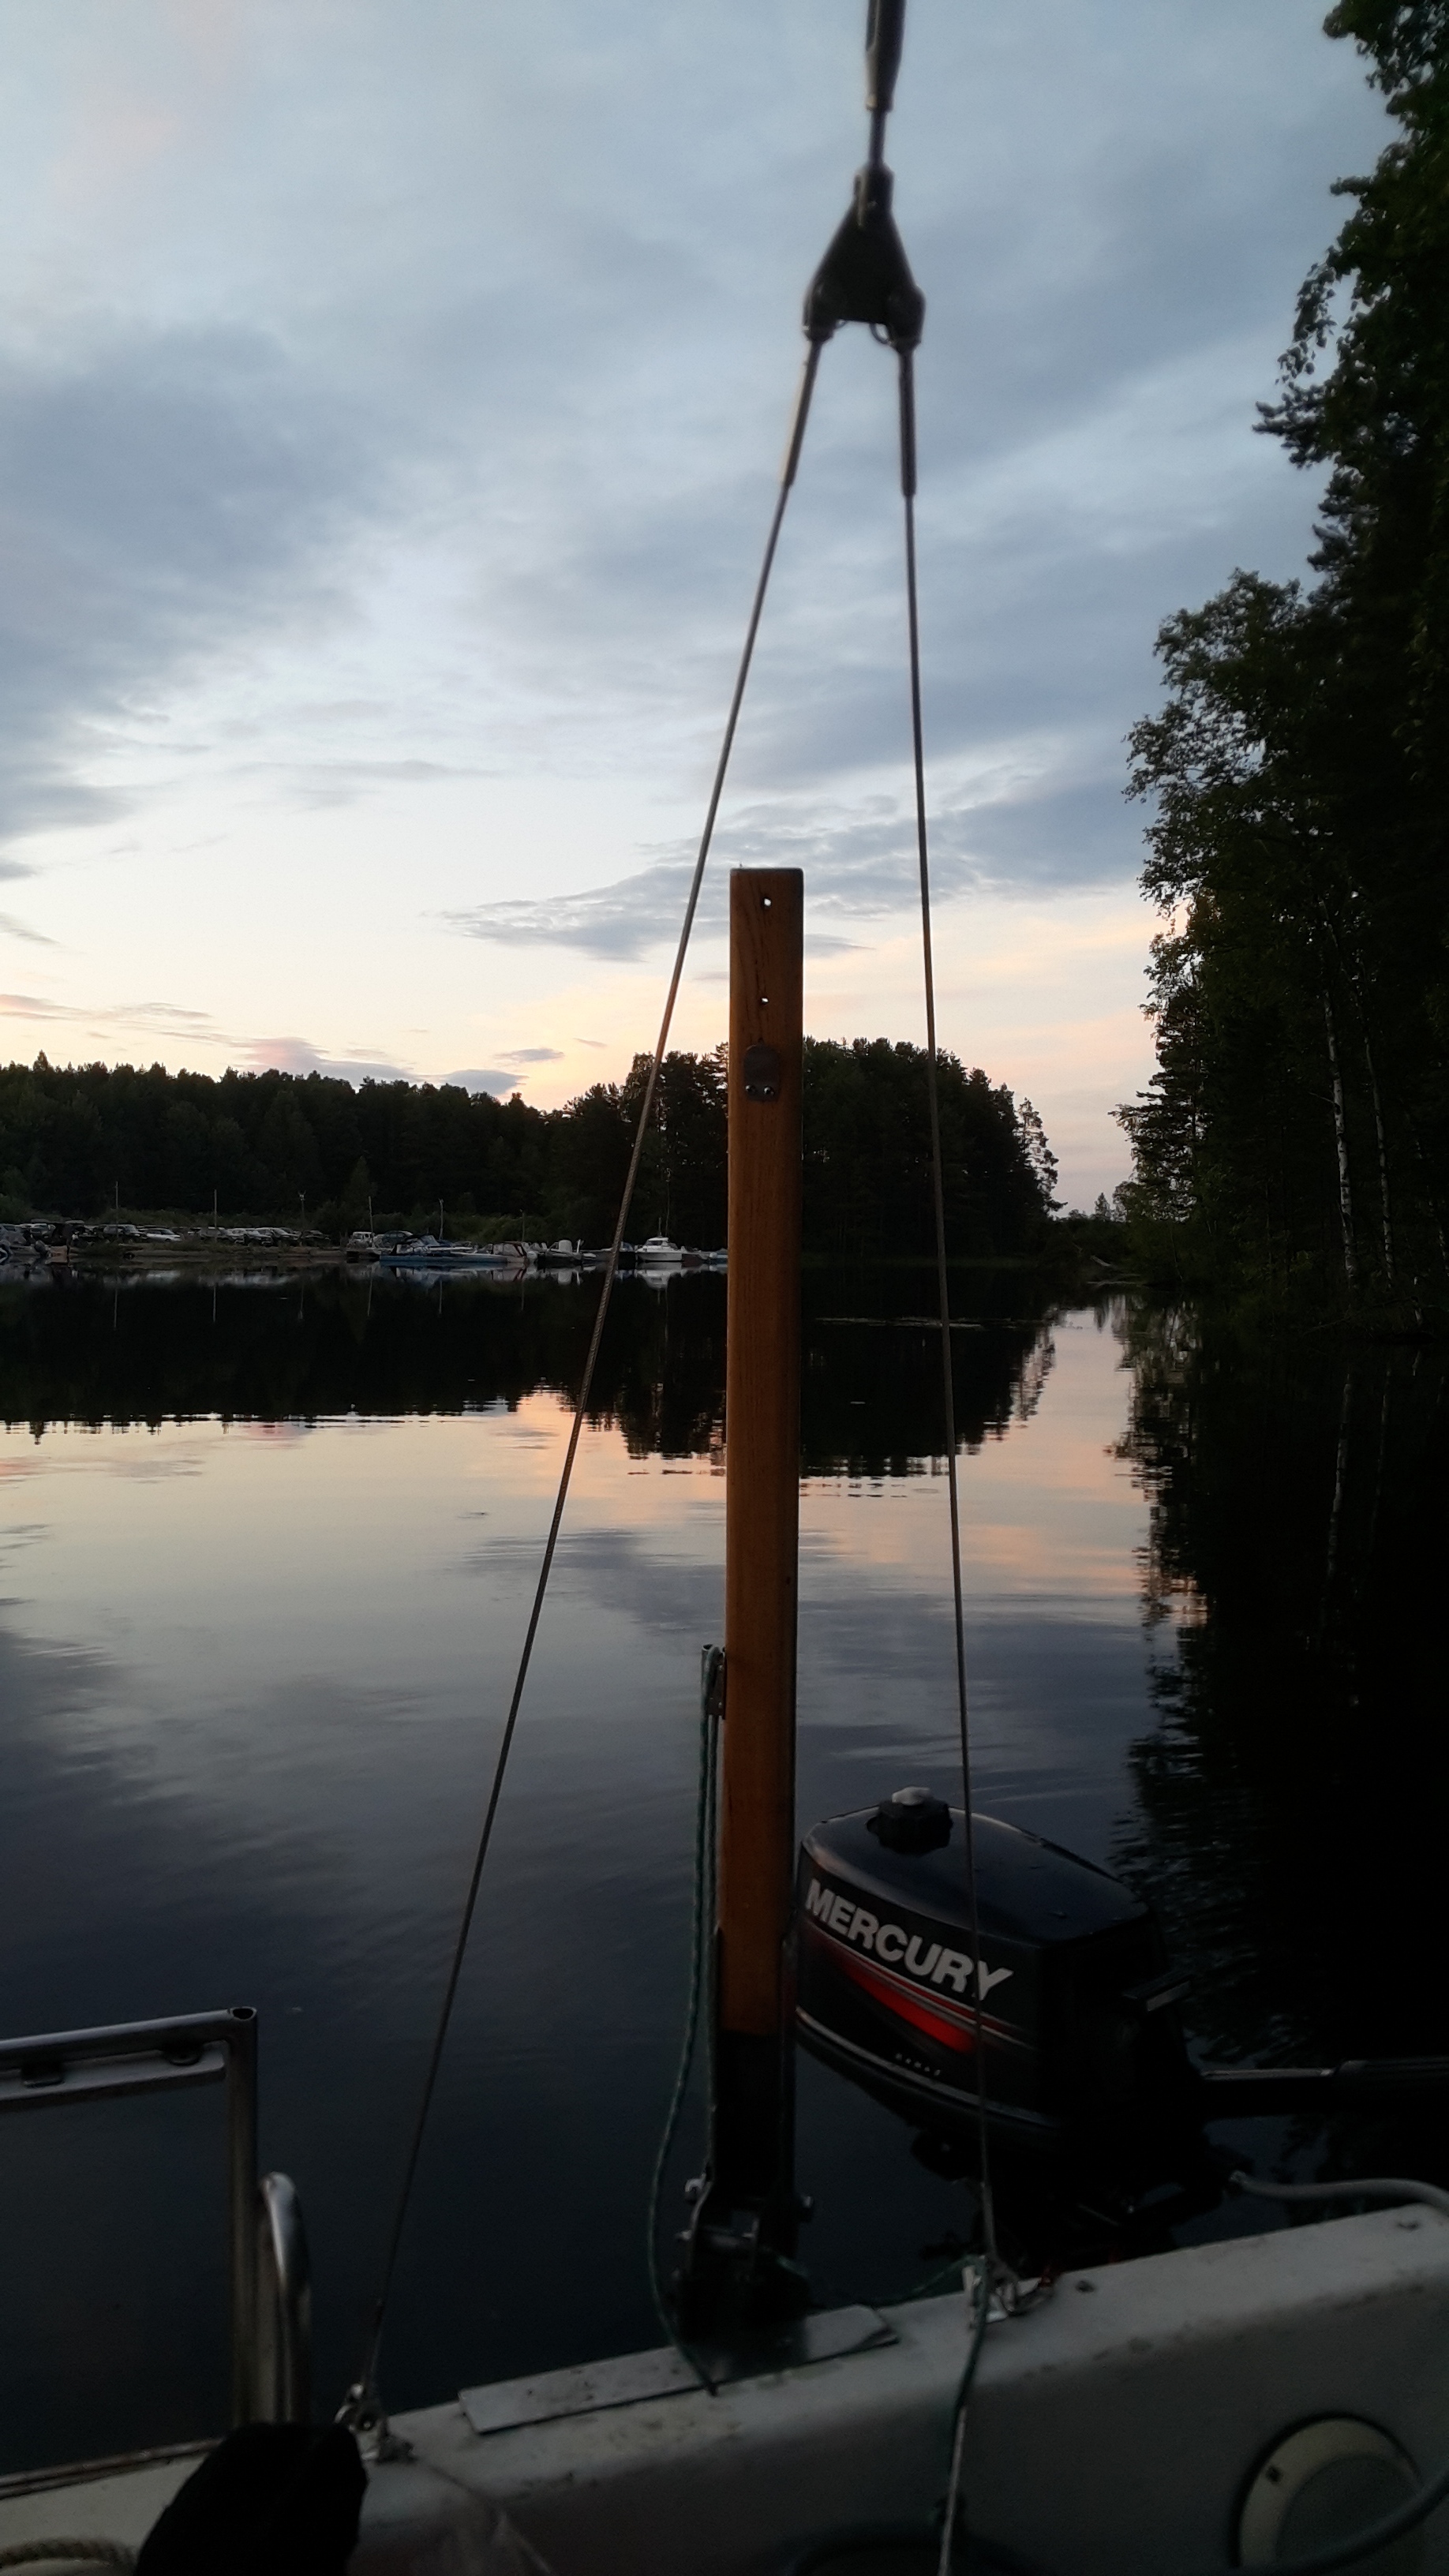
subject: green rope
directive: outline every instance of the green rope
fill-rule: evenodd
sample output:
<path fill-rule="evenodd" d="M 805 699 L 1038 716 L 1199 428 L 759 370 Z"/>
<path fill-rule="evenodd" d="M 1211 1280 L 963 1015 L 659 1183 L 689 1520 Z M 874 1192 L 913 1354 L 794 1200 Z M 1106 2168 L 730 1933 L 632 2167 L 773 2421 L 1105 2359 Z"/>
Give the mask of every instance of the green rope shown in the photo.
<path fill-rule="evenodd" d="M 659 2270 L 659 2230 L 663 2189 L 689 2087 L 703 2007 L 712 2000 L 719 1683 L 724 1661 L 721 1649 L 706 1645 L 701 1657 L 699 1773 L 696 1806 L 690 1975 L 684 2037 L 672 2095 L 652 2176 L 647 2215 L 647 2248 L 650 2288 L 655 2310 L 667 2337 L 705 2388 L 714 2394 L 713 2385 L 699 2360 L 680 2337 Z"/>

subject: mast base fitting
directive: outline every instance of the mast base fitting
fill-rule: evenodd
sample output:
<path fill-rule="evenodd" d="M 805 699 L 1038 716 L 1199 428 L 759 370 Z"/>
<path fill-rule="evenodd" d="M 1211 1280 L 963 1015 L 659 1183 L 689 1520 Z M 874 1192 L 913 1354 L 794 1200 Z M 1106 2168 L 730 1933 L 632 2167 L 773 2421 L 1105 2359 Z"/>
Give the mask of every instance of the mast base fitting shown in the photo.
<path fill-rule="evenodd" d="M 671 2302 L 680 2331 L 690 2342 L 705 2338 L 719 2343 L 804 2316 L 813 2303 L 805 2270 L 772 2239 L 810 2213 L 796 2201 L 788 2212 L 733 2206 L 705 2179 L 689 2187 L 696 2203 L 690 2225 L 680 2238 L 682 2258 L 671 2285 Z"/>

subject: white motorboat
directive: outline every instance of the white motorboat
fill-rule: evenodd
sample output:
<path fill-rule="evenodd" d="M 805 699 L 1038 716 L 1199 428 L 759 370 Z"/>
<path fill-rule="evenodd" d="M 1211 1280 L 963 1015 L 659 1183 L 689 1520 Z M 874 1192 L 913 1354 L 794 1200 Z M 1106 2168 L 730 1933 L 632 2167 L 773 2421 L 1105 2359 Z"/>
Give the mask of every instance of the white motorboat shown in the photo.
<path fill-rule="evenodd" d="M 521 1266 L 521 1247 L 508 1244 L 478 1246 L 461 1242 L 441 1241 L 430 1235 L 416 1237 L 377 1238 L 373 1258 L 385 1269 L 427 1270 L 434 1273 L 512 1271 Z"/>

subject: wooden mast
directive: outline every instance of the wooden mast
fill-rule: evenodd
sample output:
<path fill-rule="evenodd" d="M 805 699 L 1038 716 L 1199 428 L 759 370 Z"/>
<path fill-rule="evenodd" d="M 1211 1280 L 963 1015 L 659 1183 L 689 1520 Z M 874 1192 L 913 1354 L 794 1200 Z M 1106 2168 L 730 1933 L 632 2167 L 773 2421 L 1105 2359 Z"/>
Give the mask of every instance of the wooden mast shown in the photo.
<path fill-rule="evenodd" d="M 784 1979 L 796 1842 L 794 1794 L 799 1448 L 803 874 L 797 870 L 738 870 L 730 878 L 729 1243 L 726 1408 L 726 1655 L 720 1805 L 714 2184 L 718 2201 L 762 2213 L 761 2239 L 775 2253 L 788 2253 L 794 2241 L 791 2052 Z"/>

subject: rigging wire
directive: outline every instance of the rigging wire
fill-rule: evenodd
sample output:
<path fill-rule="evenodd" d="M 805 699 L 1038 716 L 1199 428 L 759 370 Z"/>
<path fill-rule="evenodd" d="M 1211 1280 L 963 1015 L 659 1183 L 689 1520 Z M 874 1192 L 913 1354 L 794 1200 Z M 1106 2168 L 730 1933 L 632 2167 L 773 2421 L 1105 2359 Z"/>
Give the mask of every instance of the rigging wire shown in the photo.
<path fill-rule="evenodd" d="M 960 1765 L 962 1778 L 968 1917 L 974 1963 L 973 2004 L 976 2106 L 986 2253 L 994 2275 L 998 2262 L 991 2178 L 983 2045 L 979 1915 L 973 1817 L 968 1678 L 965 1641 L 960 1510 L 945 1218 L 929 856 L 925 783 L 915 515 L 916 463 L 913 354 L 905 347 L 899 350 L 901 475 L 903 499 L 915 814 L 920 889 L 928 1094 L 936 1268 L 939 1308 L 953 1600 L 953 1631 Z"/>
<path fill-rule="evenodd" d="M 974 1836 L 968 1678 L 965 1641 L 959 1491 L 939 1085 L 928 833 L 925 783 L 915 509 L 917 483 L 913 351 L 905 345 L 898 350 L 901 457 L 915 812 L 920 894 L 931 1166 L 951 1555 L 954 1657 L 963 1811 L 963 1843 L 973 1978 L 974 2063 L 984 2251 L 980 2283 L 980 2314 L 952 2417 L 949 2473 L 939 2560 L 939 2576 L 949 2576 L 955 2540 L 963 2463 L 966 2408 L 999 2265 L 992 2186 L 983 2039 L 980 1926 Z"/>
<path fill-rule="evenodd" d="M 569 1492 L 629 1216 L 784 516 L 799 463 L 822 344 L 812 339 L 801 381 L 530 1613 L 494 1767 L 380 2274 L 362 2369 L 349 2391 L 344 2413 L 367 2409 L 377 2421 L 376 2373 L 385 2316 Z"/>

